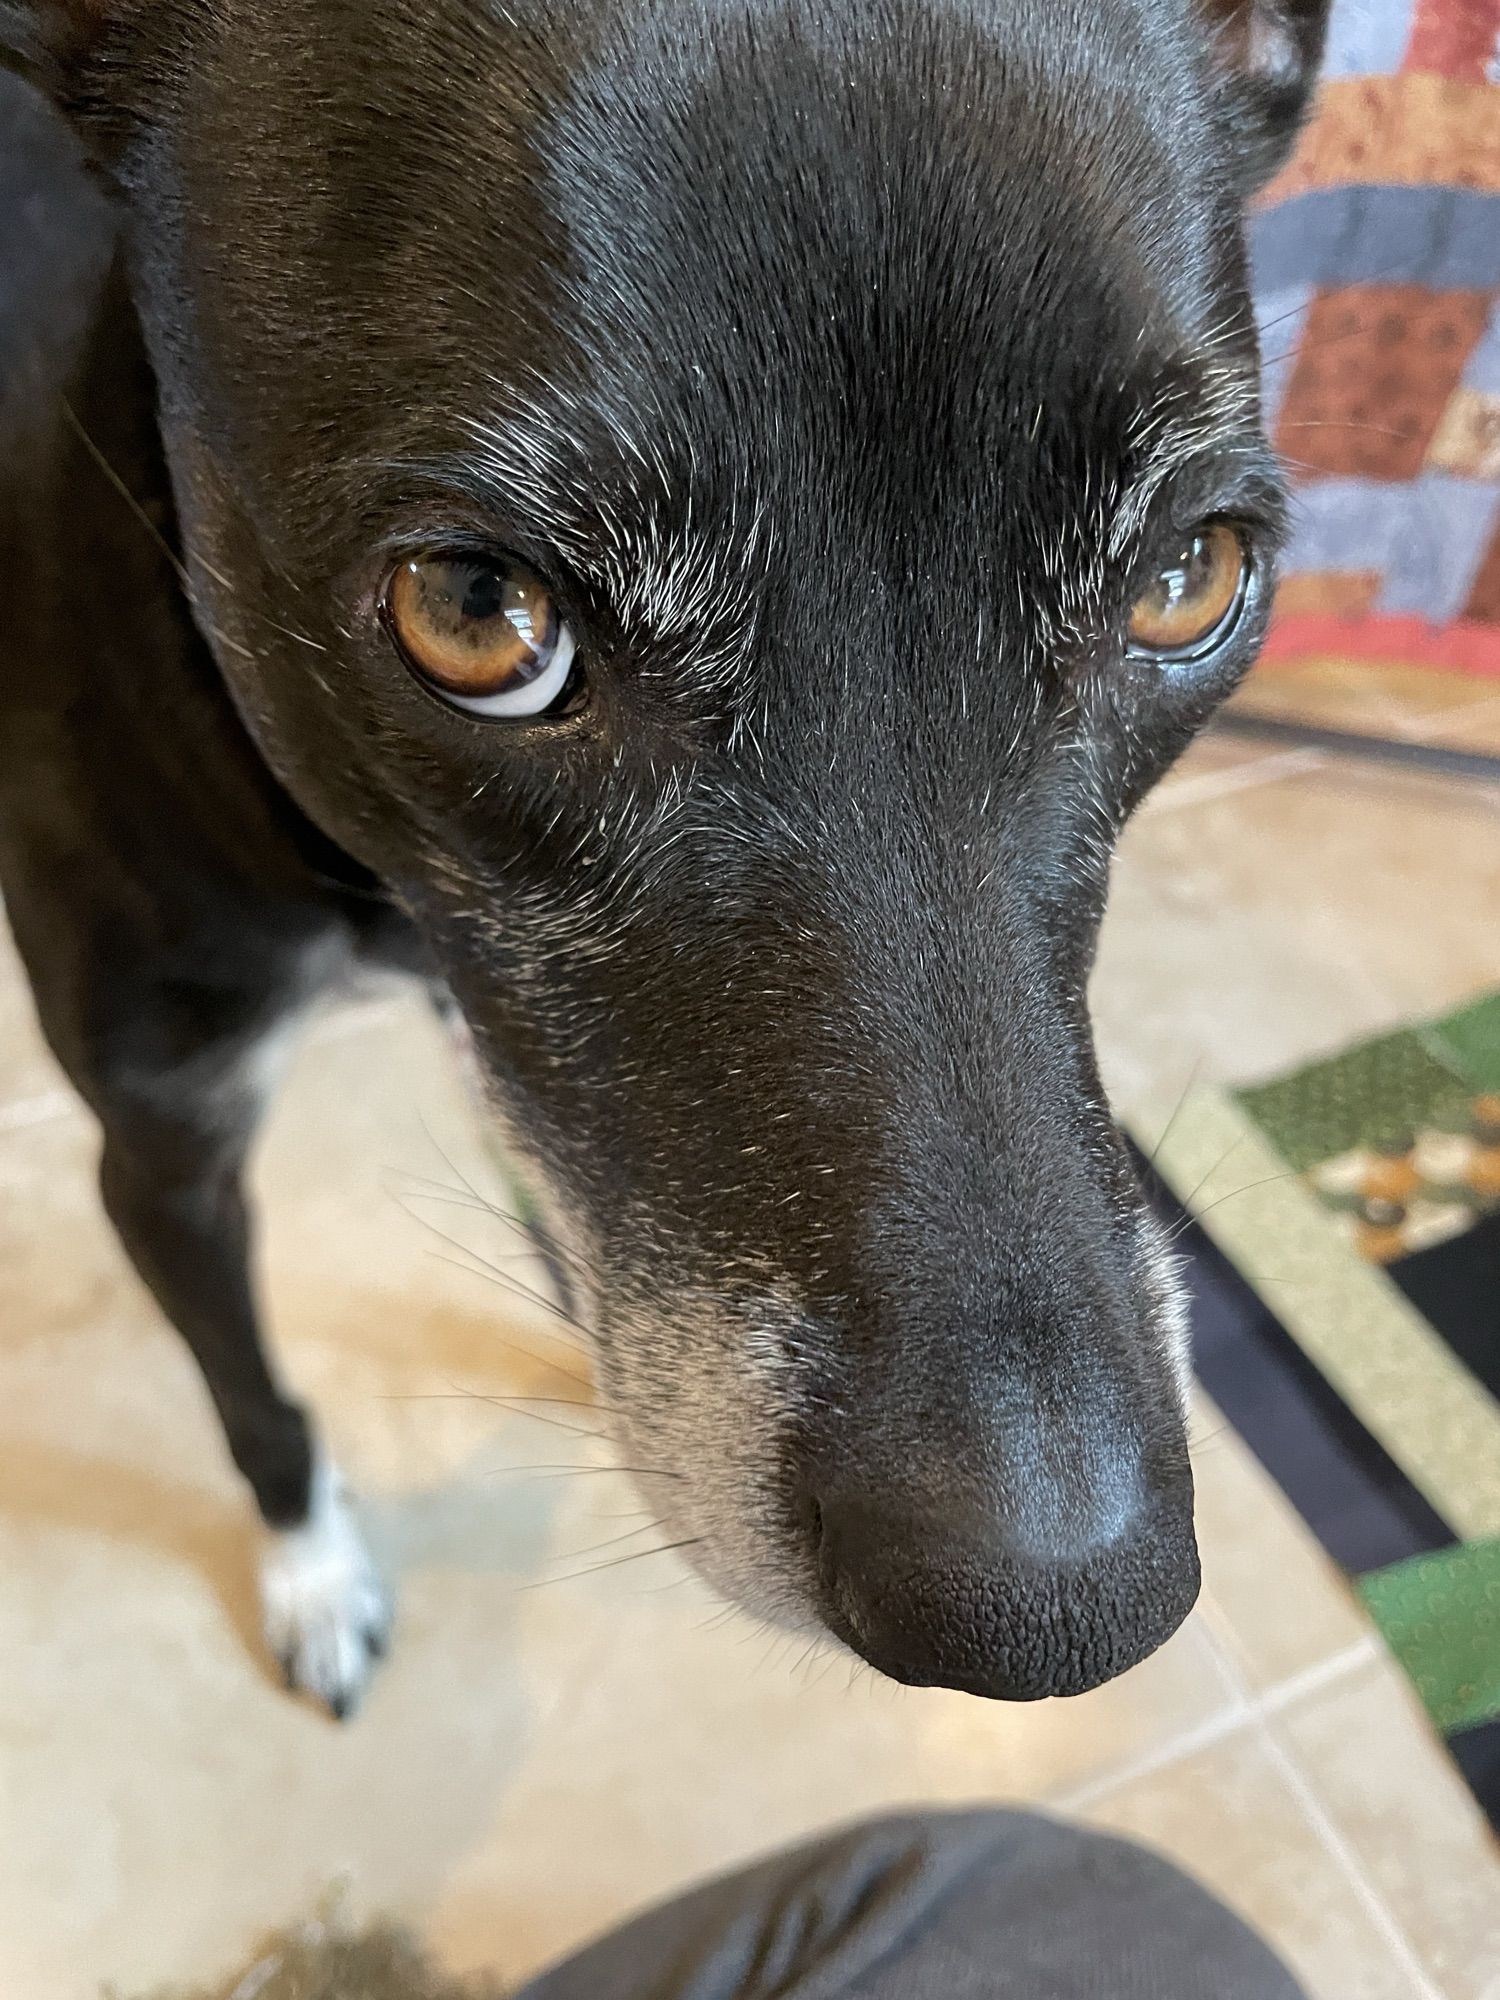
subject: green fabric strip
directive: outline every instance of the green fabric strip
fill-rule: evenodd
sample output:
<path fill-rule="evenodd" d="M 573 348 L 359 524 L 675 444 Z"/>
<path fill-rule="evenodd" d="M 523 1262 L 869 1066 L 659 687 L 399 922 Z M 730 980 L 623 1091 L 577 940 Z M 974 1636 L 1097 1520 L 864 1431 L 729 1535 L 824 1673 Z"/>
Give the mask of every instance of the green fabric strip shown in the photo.
<path fill-rule="evenodd" d="M 1404 1030 L 1363 1043 L 1268 1083 L 1240 1091 L 1237 1096 L 1289 1165 L 1301 1171 L 1359 1147 L 1403 1151 L 1422 1129 L 1462 1129 L 1467 1125 L 1471 1088 L 1448 1046 L 1418 1031 Z"/>
<path fill-rule="evenodd" d="M 1479 1091 L 1500 1093 L 1500 994 L 1493 994 L 1434 1023 L 1426 1038 L 1442 1059 L 1449 1062 Z"/>
<path fill-rule="evenodd" d="M 1450 1732 L 1500 1718 L 1500 1540 L 1487 1540 L 1417 1557 L 1362 1577 L 1357 1588 L 1391 1649 L 1412 1680 L 1439 1730 Z"/>

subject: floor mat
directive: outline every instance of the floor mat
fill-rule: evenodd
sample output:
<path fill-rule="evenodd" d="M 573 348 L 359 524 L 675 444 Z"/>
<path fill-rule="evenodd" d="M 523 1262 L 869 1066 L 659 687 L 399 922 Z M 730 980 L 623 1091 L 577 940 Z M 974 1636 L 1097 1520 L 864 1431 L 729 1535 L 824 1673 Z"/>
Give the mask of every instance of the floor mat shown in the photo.
<path fill-rule="evenodd" d="M 1197 1369 L 1206 1389 L 1295 1504 L 1329 1553 L 1346 1569 L 1495 1827 L 1500 1830 L 1500 993 L 1443 1018 L 1384 1036 L 1238 1094 L 1191 1092 L 1156 1148 L 1151 1172 L 1194 1293 Z"/>

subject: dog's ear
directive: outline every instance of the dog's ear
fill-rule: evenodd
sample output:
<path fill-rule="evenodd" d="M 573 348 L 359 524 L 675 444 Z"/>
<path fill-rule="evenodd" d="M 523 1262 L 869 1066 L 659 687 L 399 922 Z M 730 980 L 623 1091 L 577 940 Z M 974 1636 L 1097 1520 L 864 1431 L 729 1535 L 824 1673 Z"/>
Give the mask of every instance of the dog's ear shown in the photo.
<path fill-rule="evenodd" d="M 66 101 L 89 58 L 124 17 L 141 12 L 145 0 L 0 0 L 0 66 L 17 72 L 60 101 Z"/>
<path fill-rule="evenodd" d="M 1326 32 L 1331 0 L 1194 0 L 1209 32 L 1211 61 L 1234 139 L 1243 192 L 1252 193 L 1274 174 L 1290 153 L 1311 98 Z"/>

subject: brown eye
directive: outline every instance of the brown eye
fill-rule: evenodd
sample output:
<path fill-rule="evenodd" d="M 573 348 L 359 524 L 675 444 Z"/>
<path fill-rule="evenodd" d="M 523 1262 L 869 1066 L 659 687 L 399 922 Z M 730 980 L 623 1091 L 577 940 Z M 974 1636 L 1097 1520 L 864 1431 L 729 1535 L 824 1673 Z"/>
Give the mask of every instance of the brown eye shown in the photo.
<path fill-rule="evenodd" d="M 1129 633 L 1132 650 L 1171 657 L 1185 657 L 1204 652 L 1228 634 L 1241 607 L 1249 577 L 1249 555 L 1239 532 L 1223 522 L 1211 522 L 1200 529 L 1187 540 L 1176 558 L 1163 568 L 1132 608 Z"/>
<path fill-rule="evenodd" d="M 401 652 L 416 675 L 455 706 L 485 717 L 531 717 L 556 709 L 573 690 L 575 641 L 547 590 L 529 570 L 503 558 L 432 554 L 406 559 L 391 576 L 384 599 L 384 616 Z"/>

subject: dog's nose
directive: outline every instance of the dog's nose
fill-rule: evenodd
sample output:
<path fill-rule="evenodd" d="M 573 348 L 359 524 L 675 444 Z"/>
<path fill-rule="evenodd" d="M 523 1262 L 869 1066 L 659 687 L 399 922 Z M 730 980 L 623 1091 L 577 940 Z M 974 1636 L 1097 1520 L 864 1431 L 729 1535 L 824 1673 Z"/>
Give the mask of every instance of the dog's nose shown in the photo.
<path fill-rule="evenodd" d="M 1035 1494 L 1032 1508 L 976 1503 L 972 1498 L 923 1500 L 841 1479 L 823 1479 L 804 1512 L 814 1549 L 820 1608 L 832 1631 L 886 1676 L 909 1685 L 947 1687 L 991 1698 L 1025 1700 L 1085 1692 L 1140 1662 L 1172 1635 L 1196 1601 L 1200 1576 L 1192 1526 L 1190 1475 L 1182 1468 L 1186 1495 L 1150 1493 L 1139 1481 L 1112 1481 L 1064 1504 Z"/>

